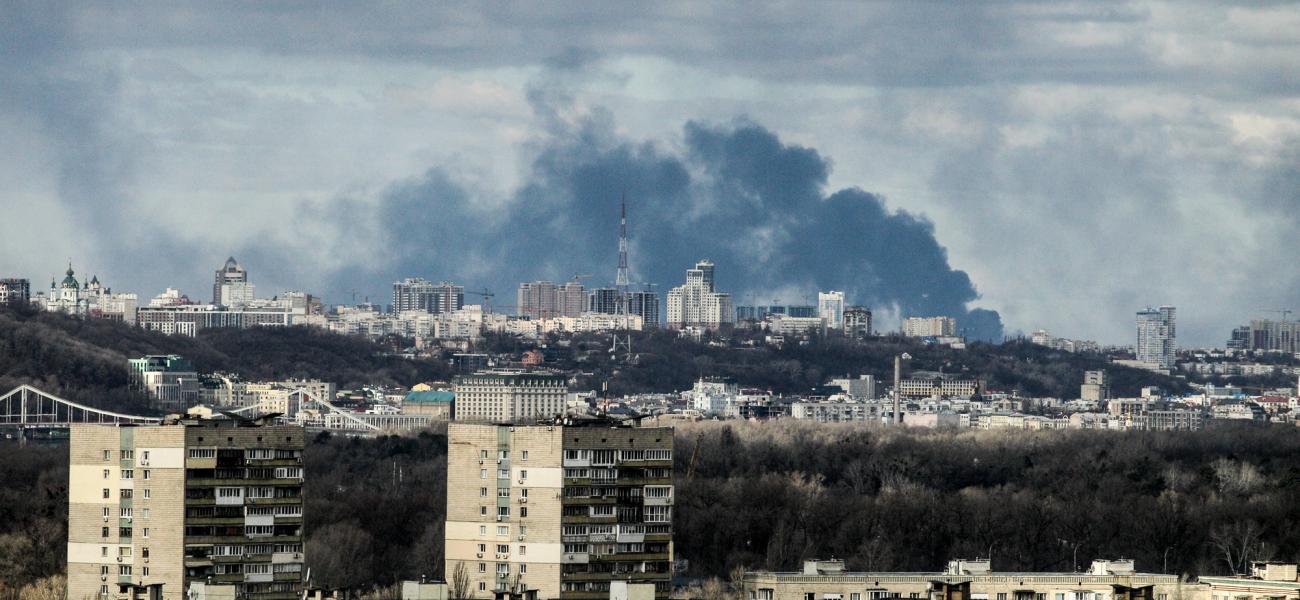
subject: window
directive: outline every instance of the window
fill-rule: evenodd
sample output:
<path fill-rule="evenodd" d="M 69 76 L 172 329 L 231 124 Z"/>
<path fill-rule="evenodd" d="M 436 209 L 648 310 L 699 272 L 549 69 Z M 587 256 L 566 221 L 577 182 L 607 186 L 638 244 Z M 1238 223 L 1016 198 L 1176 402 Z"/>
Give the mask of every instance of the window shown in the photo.
<path fill-rule="evenodd" d="M 497 496 L 503 498 L 508 498 L 510 494 L 510 488 L 502 487 L 497 489 Z"/>
<path fill-rule="evenodd" d="M 134 457 L 134 450 L 120 450 L 120 460 L 132 460 Z"/>
<path fill-rule="evenodd" d="M 488 450 L 484 449 L 483 448 L 480 452 L 480 458 L 483 459 L 487 459 L 488 457 Z"/>
<path fill-rule="evenodd" d="M 105 576 L 109 574 L 109 566 L 105 565 L 102 565 L 100 569 L 100 574 L 104 576 Z"/>
<path fill-rule="evenodd" d="M 671 522 L 671 507 L 667 506 L 652 506 L 644 506 L 644 521 L 648 523 L 667 523 Z"/>
<path fill-rule="evenodd" d="M 133 479 L 134 472 L 130 469 L 123 469 L 121 472 L 121 479 L 127 480 L 128 479 Z"/>
<path fill-rule="evenodd" d="M 527 470 L 521 470 L 520 473 L 520 479 L 525 480 L 527 479 Z"/>
<path fill-rule="evenodd" d="M 479 545 L 478 543 L 478 548 L 477 552 L 482 553 L 486 552 L 486 544 L 480 543 Z"/>
<path fill-rule="evenodd" d="M 99 593 L 99 595 L 103 596 L 107 596 L 109 592 L 108 591 L 108 586 L 106 585 L 101 585 Z"/>
<path fill-rule="evenodd" d="M 500 450 L 498 453 L 498 458 L 502 460 L 505 460 L 509 458 L 509 451 L 507 450 Z"/>
<path fill-rule="evenodd" d="M 188 457 L 197 459 L 200 458 L 216 458 L 216 448 L 191 448 L 188 453 Z"/>
<path fill-rule="evenodd" d="M 804 595 L 804 599 L 807 600 L 816 600 L 815 597 L 815 593 L 805 593 Z"/>
<path fill-rule="evenodd" d="M 111 451 L 107 449 L 106 449 L 104 450 L 103 451 L 103 460 L 107 462 L 111 460 Z"/>
<path fill-rule="evenodd" d="M 104 507 L 103 510 L 103 517 L 110 517 L 111 515 L 110 508 L 108 507 Z"/>
<path fill-rule="evenodd" d="M 110 528 L 108 527 L 102 527 L 101 530 L 101 537 L 106 538 L 108 538 L 110 534 Z"/>
<path fill-rule="evenodd" d="M 481 525 L 480 528 L 480 535 L 483 536 L 487 535 L 487 528 L 485 525 Z"/>
<path fill-rule="evenodd" d="M 508 573 L 508 563 L 497 563 L 495 571 L 499 574 L 503 574 Z"/>
<path fill-rule="evenodd" d="M 528 460 L 529 452 L 530 451 L 524 450 L 522 452 L 521 459 L 525 461 Z"/>
<path fill-rule="evenodd" d="M 143 498 L 147 500 L 150 499 L 150 489 L 146 488 L 143 491 Z"/>
<path fill-rule="evenodd" d="M 151 476 L 150 470 L 146 469 L 142 471 L 143 477 L 143 479 L 148 480 L 150 479 L 150 474 Z"/>
<path fill-rule="evenodd" d="M 142 558 L 149 558 L 149 548 L 147 547 L 143 547 L 142 550 Z"/>
<path fill-rule="evenodd" d="M 479 581 L 478 586 L 479 591 L 485 591 L 486 589 L 486 583 L 484 582 L 480 582 Z M 105 595 L 106 593 L 106 587 L 104 593 Z"/>
<path fill-rule="evenodd" d="M 111 493 L 109 488 L 103 488 L 103 497 L 104 499 L 108 499 L 111 497 Z"/>
<path fill-rule="evenodd" d="M 107 479 L 106 480 L 110 478 L 110 469 L 104 469 L 103 472 L 103 479 Z"/>
<path fill-rule="evenodd" d="M 527 526 L 521 525 L 519 527 L 519 533 L 522 537 L 527 535 Z"/>
<path fill-rule="evenodd" d="M 519 549 L 519 553 L 522 557 L 522 555 L 526 555 L 526 546 L 520 544 Z"/>
<path fill-rule="evenodd" d="M 521 498 L 527 498 L 528 496 L 528 490 L 527 488 L 523 488 L 522 490 L 521 488 L 520 494 Z"/>
<path fill-rule="evenodd" d="M 509 526 L 497 526 L 497 536 L 509 536 Z"/>
<path fill-rule="evenodd" d="M 480 469 L 480 478 L 483 479 L 487 479 L 487 469 L 483 468 L 485 469 Z"/>
<path fill-rule="evenodd" d="M 499 554 L 509 554 L 509 546 L 505 544 L 498 544 L 496 547 L 496 552 Z"/>
<path fill-rule="evenodd" d="M 128 518 L 133 516 L 133 509 L 130 507 L 119 507 L 119 516 Z"/>
<path fill-rule="evenodd" d="M 487 514 L 487 507 L 485 506 L 480 506 L 480 515 L 482 516 L 486 516 Z"/>
<path fill-rule="evenodd" d="M 142 508 L 142 518 L 147 519 L 151 518 L 150 517 L 150 509 L 148 508 Z"/>
<path fill-rule="evenodd" d="M 101 556 L 104 557 L 108 557 L 108 550 L 107 546 L 101 546 Z"/>
<path fill-rule="evenodd" d="M 129 565 L 119 565 L 118 575 L 132 575 L 132 567 Z"/>
<path fill-rule="evenodd" d="M 510 514 L 510 508 L 507 506 L 497 507 L 497 517 L 508 517 Z"/>
<path fill-rule="evenodd" d="M 144 538 L 148 538 L 150 533 L 150 529 L 148 527 L 144 527 L 143 529 L 142 527 L 142 535 Z"/>
<path fill-rule="evenodd" d="M 1007 600 L 1007 594 L 1005 593 L 997 593 L 996 598 L 997 596 L 997 600 Z"/>
<path fill-rule="evenodd" d="M 856 593 L 850 593 L 850 600 L 861 600 L 861 595 L 862 594 L 854 592 Z"/>
<path fill-rule="evenodd" d="M 528 515 L 527 511 L 527 507 L 521 507 L 520 510 L 520 518 L 526 518 Z"/>
<path fill-rule="evenodd" d="M 526 565 L 527 564 L 520 564 L 519 569 L 520 574 L 523 574 L 527 572 Z"/>
<path fill-rule="evenodd" d="M 498 479 L 509 479 L 509 469 L 498 469 Z"/>
<path fill-rule="evenodd" d="M 142 451 L 142 462 L 146 462 L 149 460 L 150 456 L 150 451 L 146 450 Z"/>
<path fill-rule="evenodd" d="M 487 495 L 487 488 L 485 487 L 481 487 L 480 490 L 480 497 L 486 497 Z"/>
<path fill-rule="evenodd" d="M 119 491 L 122 499 L 129 499 L 133 497 L 133 489 L 123 489 Z"/>
<path fill-rule="evenodd" d="M 478 566 L 478 570 L 481 574 L 486 572 L 486 563 L 479 563 Z"/>
<path fill-rule="evenodd" d="M 147 577 L 149 576 L 149 567 L 145 566 L 146 567 L 142 567 L 142 576 Z"/>

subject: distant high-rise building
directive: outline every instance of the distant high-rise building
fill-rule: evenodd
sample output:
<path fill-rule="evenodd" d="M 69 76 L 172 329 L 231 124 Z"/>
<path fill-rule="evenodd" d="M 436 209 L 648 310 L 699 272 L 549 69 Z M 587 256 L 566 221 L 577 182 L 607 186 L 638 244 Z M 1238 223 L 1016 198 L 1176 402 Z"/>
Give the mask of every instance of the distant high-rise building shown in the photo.
<path fill-rule="evenodd" d="M 576 281 L 559 284 L 545 280 L 521 283 L 517 292 L 517 308 L 520 315 L 536 319 L 547 319 L 557 317 L 577 317 L 587 309 L 590 301 L 582 284 Z"/>
<path fill-rule="evenodd" d="M 618 290 L 615 288 L 597 288 L 591 290 L 588 295 L 587 311 L 592 312 L 606 314 L 615 314 L 617 311 L 617 298 Z"/>
<path fill-rule="evenodd" d="M 23 278 L 6 278 L 0 280 L 0 305 L 15 304 L 20 304 L 25 305 L 29 303 L 31 298 L 30 289 L 30 280 Z"/>
<path fill-rule="evenodd" d="M 1300 352 L 1300 322 L 1287 320 L 1275 320 L 1263 319 L 1261 320 L 1252 320 L 1248 326 L 1244 328 L 1244 342 L 1241 349 L 1295 353 Z"/>
<path fill-rule="evenodd" d="M 1242 326 L 1233 329 L 1226 344 L 1226 348 L 1230 350 L 1246 350 L 1250 348 L 1251 338 L 1251 326 Z"/>
<path fill-rule="evenodd" d="M 939 316 L 933 317 L 909 317 L 902 322 L 902 334 L 906 337 L 939 337 L 956 335 L 956 321 L 953 317 Z"/>
<path fill-rule="evenodd" d="M 693 268 L 688 270 L 685 284 L 672 289 L 667 295 L 667 326 L 672 329 L 680 329 L 693 326 L 716 330 L 723 325 L 732 323 L 734 316 L 730 294 L 716 292 L 714 285 L 714 263 L 708 260 L 701 260 Z"/>
<path fill-rule="evenodd" d="M 829 292 L 819 292 L 818 297 L 818 316 L 823 319 L 827 328 L 832 329 L 842 329 L 844 326 L 844 293 L 841 291 L 831 291 Z"/>
<path fill-rule="evenodd" d="M 1148 308 L 1138 312 L 1136 317 L 1137 331 L 1136 360 L 1155 365 L 1162 369 L 1171 369 L 1175 366 L 1176 352 L 1176 309 L 1172 306 L 1162 306 L 1158 308 Z"/>
<path fill-rule="evenodd" d="M 410 311 L 421 311 L 433 314 L 449 313 L 461 309 L 464 304 L 464 287 L 445 280 L 436 284 L 422 278 L 414 277 L 393 283 L 393 299 L 391 312 L 395 314 Z"/>
<path fill-rule="evenodd" d="M 273 600 L 298 600 L 301 596 L 304 570 L 303 531 L 303 428 L 295 426 L 262 426 L 234 419 L 190 420 L 147 426 L 72 425 L 70 431 L 67 531 L 67 597 L 79 600 L 187 600 L 190 584 L 225 587 L 230 591 L 222 597 Z"/>
<path fill-rule="evenodd" d="M 213 289 L 213 304 L 231 306 L 250 303 L 254 298 L 254 288 L 249 282 L 248 274 L 245 270 L 232 256 L 228 258 L 222 268 L 216 271 Z"/>
<path fill-rule="evenodd" d="M 642 317 L 642 328 L 657 328 L 660 324 L 660 304 L 658 295 L 654 291 L 644 290 L 642 291 L 631 291 L 628 295 L 628 314 Z"/>
<path fill-rule="evenodd" d="M 844 309 L 844 336 L 854 339 L 864 339 L 872 336 L 872 313 L 870 309 L 862 306 L 852 306 Z"/>
<path fill-rule="evenodd" d="M 598 599 L 667 600 L 672 589 L 673 437 L 672 428 L 633 427 L 596 419 L 588 424 L 560 425 L 514 422 L 494 424 L 451 423 L 448 428 L 445 570 L 449 580 L 459 571 L 468 575 L 469 594 L 476 598 Z"/>
<path fill-rule="evenodd" d="M 435 314 L 441 314 L 454 312 L 460 310 L 464 307 L 464 286 L 448 281 L 441 281 L 433 287 L 433 298 L 431 312 Z"/>
<path fill-rule="evenodd" d="M 405 278 L 393 284 L 392 313 L 397 314 L 409 311 L 420 311 L 432 313 L 434 288 L 432 283 L 422 278 Z"/>

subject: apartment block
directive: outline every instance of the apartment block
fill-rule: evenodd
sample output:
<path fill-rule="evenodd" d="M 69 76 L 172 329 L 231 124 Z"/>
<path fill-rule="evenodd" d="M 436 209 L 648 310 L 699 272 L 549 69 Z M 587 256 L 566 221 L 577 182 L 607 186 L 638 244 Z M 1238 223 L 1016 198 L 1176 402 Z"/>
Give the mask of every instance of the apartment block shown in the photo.
<path fill-rule="evenodd" d="M 152 426 L 72 425 L 70 435 L 68 542 L 68 597 L 80 600 L 185 600 L 188 583 L 199 582 L 233 586 L 236 595 L 253 600 L 292 600 L 300 596 L 303 572 L 302 452 L 304 445 L 303 429 L 292 426 L 262 426 L 246 421 L 185 419 Z"/>
<path fill-rule="evenodd" d="M 460 376 L 455 381 L 455 420 L 509 422 L 519 420 L 556 417 L 565 413 L 567 400 L 567 382 L 564 376 L 547 373 L 494 370 Z"/>
<path fill-rule="evenodd" d="M 449 580 L 460 567 L 468 574 L 472 590 L 478 597 L 507 592 L 545 599 L 609 599 L 612 586 L 652 584 L 655 598 L 666 599 L 671 589 L 673 484 L 672 479 L 673 432 L 671 428 L 638 428 L 598 419 L 580 423 L 571 420 L 553 425 L 482 425 L 453 423 L 449 426 L 445 566 Z"/>

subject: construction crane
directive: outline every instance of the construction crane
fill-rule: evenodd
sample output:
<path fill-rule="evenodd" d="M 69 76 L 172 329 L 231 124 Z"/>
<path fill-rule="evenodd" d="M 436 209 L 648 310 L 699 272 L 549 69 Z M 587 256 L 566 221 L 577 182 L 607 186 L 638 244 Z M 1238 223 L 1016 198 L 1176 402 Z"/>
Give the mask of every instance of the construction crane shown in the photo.
<path fill-rule="evenodd" d="M 491 300 L 495 294 L 485 287 L 482 291 L 467 291 L 464 293 L 471 295 L 478 296 L 482 298 L 484 305 L 484 312 L 490 314 L 492 310 Z"/>
<path fill-rule="evenodd" d="M 1293 312 L 1295 312 L 1290 309 L 1271 309 L 1273 310 L 1262 309 L 1261 312 L 1270 313 L 1276 313 L 1281 315 L 1281 321 L 1287 321 L 1289 316 Z"/>
<path fill-rule="evenodd" d="M 594 275 L 588 274 L 575 272 L 571 277 L 571 281 L 575 283 L 580 283 L 584 279 L 590 278 Z"/>

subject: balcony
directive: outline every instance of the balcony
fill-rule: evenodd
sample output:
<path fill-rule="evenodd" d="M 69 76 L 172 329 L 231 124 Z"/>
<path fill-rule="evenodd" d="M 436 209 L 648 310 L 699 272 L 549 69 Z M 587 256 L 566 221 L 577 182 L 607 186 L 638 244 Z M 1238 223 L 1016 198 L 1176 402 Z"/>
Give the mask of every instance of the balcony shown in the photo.
<path fill-rule="evenodd" d="M 560 564 L 587 564 L 589 561 L 589 553 L 562 553 L 560 559 Z"/>

